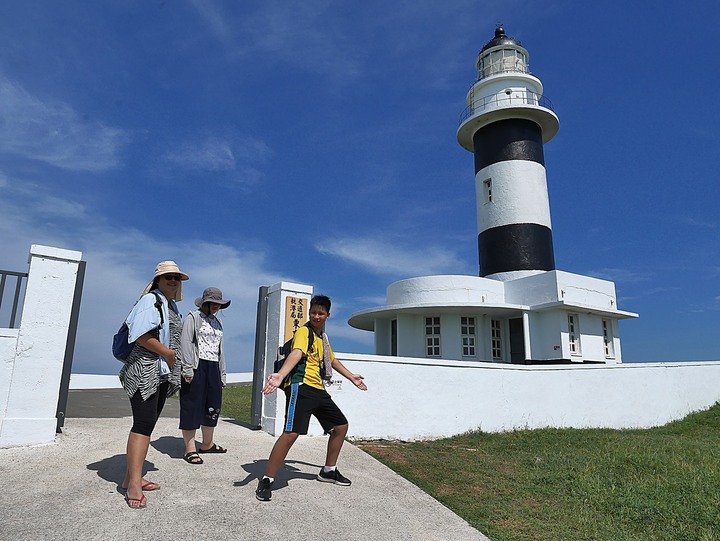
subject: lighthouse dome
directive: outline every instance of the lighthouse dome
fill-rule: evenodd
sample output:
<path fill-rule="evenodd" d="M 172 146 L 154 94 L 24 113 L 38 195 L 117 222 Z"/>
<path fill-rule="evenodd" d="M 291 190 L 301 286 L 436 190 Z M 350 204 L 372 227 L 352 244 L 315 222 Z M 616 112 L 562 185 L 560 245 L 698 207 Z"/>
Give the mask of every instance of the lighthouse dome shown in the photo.
<path fill-rule="evenodd" d="M 478 80 L 494 75 L 512 73 L 528 73 L 528 66 L 529 56 L 528 52 L 522 45 L 520 41 L 507 36 L 503 27 L 500 26 L 495 29 L 495 37 L 484 45 L 478 55 L 476 66 L 478 73 Z"/>
<path fill-rule="evenodd" d="M 522 46 L 520 41 L 506 35 L 504 28 L 500 26 L 496 28 L 494 38 L 488 42 L 484 45 L 480 52 L 481 53 L 488 49 L 499 46 L 504 45 L 511 45 Z"/>

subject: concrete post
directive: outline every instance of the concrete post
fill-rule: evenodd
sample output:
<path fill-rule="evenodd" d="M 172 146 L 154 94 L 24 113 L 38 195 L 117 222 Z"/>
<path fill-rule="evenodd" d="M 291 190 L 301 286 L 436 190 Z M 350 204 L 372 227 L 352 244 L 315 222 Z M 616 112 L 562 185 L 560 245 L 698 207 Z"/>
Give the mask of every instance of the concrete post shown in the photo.
<path fill-rule="evenodd" d="M 56 413 L 66 345 L 81 252 L 32 244 L 29 256 L 29 272 L 22 316 L 5 408 L 0 414 L 0 447 L 8 447 L 50 443 L 54 441 L 57 426 Z"/>
<path fill-rule="evenodd" d="M 304 305 L 309 311 L 309 302 L 313 290 L 312 286 L 287 282 L 280 282 L 268 288 L 267 327 L 265 357 L 266 361 L 263 374 L 263 385 L 267 378 L 273 371 L 273 364 L 277 357 L 278 348 L 284 344 L 292 335 L 292 327 L 296 324 L 302 325 L 307 321 L 308 315 L 306 311 L 298 321 L 293 317 L 292 308 L 296 301 L 304 301 Z M 276 437 L 282 433 L 285 413 L 285 394 L 281 391 L 276 391 L 269 395 L 263 395 L 262 407 L 261 428 Z"/>

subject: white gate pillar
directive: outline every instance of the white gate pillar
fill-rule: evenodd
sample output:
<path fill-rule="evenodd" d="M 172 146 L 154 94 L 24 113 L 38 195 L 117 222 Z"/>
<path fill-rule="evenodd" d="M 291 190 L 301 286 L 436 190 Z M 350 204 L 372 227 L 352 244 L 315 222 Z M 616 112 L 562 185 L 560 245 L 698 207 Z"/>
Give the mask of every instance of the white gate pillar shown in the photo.
<path fill-rule="evenodd" d="M 272 372 L 279 348 L 291 337 L 294 329 L 304 324 L 308 319 L 309 302 L 313 291 L 312 286 L 287 282 L 280 282 L 269 287 L 268 292 L 265 355 L 265 365 L 263 373 L 263 386 Z M 283 432 L 285 409 L 285 395 L 280 389 L 268 395 L 263 395 L 262 402 L 261 428 L 272 435 L 277 436 Z M 300 312 L 297 307 L 303 307 Z"/>
<path fill-rule="evenodd" d="M 30 250 L 28 278 L 20 326 L 5 410 L 0 412 L 0 447 L 8 447 L 50 443 L 54 441 L 57 424 L 56 413 L 75 288 L 82 252 L 37 245 L 32 245 Z"/>

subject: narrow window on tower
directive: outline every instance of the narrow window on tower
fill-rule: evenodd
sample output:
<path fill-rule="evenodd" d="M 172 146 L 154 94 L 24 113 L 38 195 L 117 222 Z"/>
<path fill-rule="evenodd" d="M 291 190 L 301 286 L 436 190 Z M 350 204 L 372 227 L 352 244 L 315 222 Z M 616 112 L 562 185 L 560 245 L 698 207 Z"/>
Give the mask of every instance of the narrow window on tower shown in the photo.
<path fill-rule="evenodd" d="M 485 201 L 488 203 L 492 202 L 492 180 L 493 179 L 489 178 L 484 181 Z"/>
<path fill-rule="evenodd" d="M 612 331 L 612 321 L 603 318 L 602 322 L 603 336 L 604 350 L 606 358 L 614 358 L 613 338 Z"/>
<path fill-rule="evenodd" d="M 476 332 L 475 317 L 461 317 L 461 329 L 462 351 L 463 357 L 476 357 Z"/>
<path fill-rule="evenodd" d="M 494 361 L 502 361 L 502 345 L 501 324 L 500 320 L 493 319 L 491 322 L 491 339 L 492 357 Z"/>
<path fill-rule="evenodd" d="M 426 357 L 440 357 L 440 317 L 425 317 L 426 335 L 425 334 L 426 345 Z"/>
<path fill-rule="evenodd" d="M 581 355 L 580 336 L 578 326 L 578 314 L 568 314 L 568 329 L 569 347 L 571 355 Z"/>

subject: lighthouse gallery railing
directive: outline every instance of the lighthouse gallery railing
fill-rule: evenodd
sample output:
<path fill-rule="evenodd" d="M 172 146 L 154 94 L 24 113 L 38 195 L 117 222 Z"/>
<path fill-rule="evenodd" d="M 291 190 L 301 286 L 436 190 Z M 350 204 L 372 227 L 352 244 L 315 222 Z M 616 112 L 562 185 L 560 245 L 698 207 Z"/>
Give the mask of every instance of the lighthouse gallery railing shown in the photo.
<path fill-rule="evenodd" d="M 470 117 L 490 109 L 495 109 L 527 105 L 542 107 L 554 112 L 553 106 L 549 99 L 537 93 L 527 90 L 513 89 L 507 91 L 486 96 L 479 98 L 473 98 L 472 104 L 466 108 L 460 115 L 459 124 L 461 124 Z"/>

